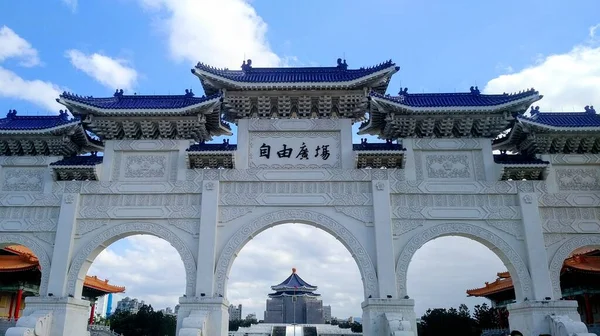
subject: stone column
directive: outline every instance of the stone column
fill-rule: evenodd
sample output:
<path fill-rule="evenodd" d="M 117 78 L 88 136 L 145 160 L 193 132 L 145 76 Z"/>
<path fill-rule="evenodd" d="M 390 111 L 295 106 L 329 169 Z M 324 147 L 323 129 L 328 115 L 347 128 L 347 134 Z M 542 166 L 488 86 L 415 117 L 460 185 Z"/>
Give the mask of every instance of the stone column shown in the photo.
<path fill-rule="evenodd" d="M 387 335 L 410 336 L 417 336 L 416 315 L 414 311 L 414 300 L 410 299 L 374 299 L 368 298 L 361 304 L 363 311 L 362 317 L 363 335 Z"/>
<path fill-rule="evenodd" d="M 557 300 L 561 298 L 553 298 L 554 295 L 549 272 L 547 252 L 544 241 L 541 221 L 538 204 L 538 198 L 536 193 L 519 193 L 519 197 L 522 215 L 529 273 L 532 280 L 532 288 L 530 293 L 525 293 L 527 300 L 508 305 L 510 329 L 519 331 L 525 335 L 551 334 L 552 316 L 559 318 L 569 326 L 581 327 L 581 319 L 577 309 L 578 305 L 577 301 Z"/>
<path fill-rule="evenodd" d="M 211 335 L 218 336 L 227 336 L 229 325 L 228 302 L 225 298 L 219 297 L 197 297 L 191 298 L 181 297 L 179 300 L 179 308 L 177 318 L 177 336 L 184 336 Z"/>
<path fill-rule="evenodd" d="M 376 251 L 376 258 L 379 298 L 397 299 L 397 291 L 395 269 L 393 238 L 391 218 L 390 194 L 389 181 L 385 180 L 377 180 L 372 182 L 374 224 Z"/>
<path fill-rule="evenodd" d="M 65 193 L 63 195 L 56 233 L 54 248 L 52 256 L 48 287 L 48 293 L 58 297 L 66 297 L 68 293 L 66 293 L 67 278 L 69 269 L 70 262 L 72 258 L 75 232 L 76 228 L 76 215 L 78 210 L 79 198 L 79 194 L 75 193 Z M 80 297 L 81 293 L 74 293 L 76 297 Z M 47 293 L 39 293 L 44 296 Z"/>
<path fill-rule="evenodd" d="M 197 267 L 196 297 L 201 297 L 205 296 L 211 298 L 214 294 L 214 280 L 216 251 L 217 227 L 219 208 L 219 181 L 203 181 L 201 207 L 201 215 L 199 233 L 198 260 Z"/>

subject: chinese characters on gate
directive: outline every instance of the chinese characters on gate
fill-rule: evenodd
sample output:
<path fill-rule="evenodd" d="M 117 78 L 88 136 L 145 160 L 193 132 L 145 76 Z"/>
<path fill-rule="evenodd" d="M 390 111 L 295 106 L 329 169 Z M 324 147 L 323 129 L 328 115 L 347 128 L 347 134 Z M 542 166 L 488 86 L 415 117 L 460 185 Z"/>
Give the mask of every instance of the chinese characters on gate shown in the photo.
<path fill-rule="evenodd" d="M 327 160 L 330 156 L 329 145 L 322 145 L 315 148 L 314 152 L 310 153 L 310 152 L 305 143 L 303 142 L 295 156 L 296 159 L 304 160 L 308 160 L 311 156 L 315 158 L 320 157 L 324 160 Z M 291 158 L 294 154 L 294 148 L 289 148 L 286 144 L 282 144 L 282 149 L 277 151 L 276 153 L 279 158 Z M 260 148 L 260 157 L 264 157 L 268 159 L 271 157 L 271 146 L 263 143 Z"/>

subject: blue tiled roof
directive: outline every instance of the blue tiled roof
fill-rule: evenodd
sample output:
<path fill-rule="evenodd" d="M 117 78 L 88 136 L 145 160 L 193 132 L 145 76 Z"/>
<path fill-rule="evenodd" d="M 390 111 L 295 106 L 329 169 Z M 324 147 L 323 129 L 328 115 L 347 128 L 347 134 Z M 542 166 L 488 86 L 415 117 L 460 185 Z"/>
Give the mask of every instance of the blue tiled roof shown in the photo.
<path fill-rule="evenodd" d="M 383 143 L 370 143 L 366 142 L 366 139 L 362 139 L 360 144 L 353 144 L 353 151 L 388 151 L 390 150 L 399 151 L 405 150 L 404 149 L 401 144 L 394 143 L 390 141 Z"/>
<path fill-rule="evenodd" d="M 145 109 L 179 109 L 203 103 L 220 97 L 220 94 L 215 94 L 210 96 L 194 97 L 193 92 L 186 90 L 186 95 L 125 95 L 122 90 L 115 92 L 113 97 L 98 98 L 81 96 L 65 92 L 59 96 L 60 98 L 97 108 L 103 109 L 122 110 Z"/>
<path fill-rule="evenodd" d="M 499 155 L 494 155 L 494 162 L 500 164 L 518 164 L 522 165 L 541 164 L 549 164 L 549 162 L 534 157 L 523 155 L 521 155 L 497 154 Z"/>
<path fill-rule="evenodd" d="M 0 131 L 16 131 L 20 130 L 25 131 L 49 129 L 64 125 L 73 124 L 78 124 L 80 119 L 74 118 L 70 119 L 66 112 L 61 111 L 59 115 L 51 116 L 17 116 L 17 110 L 10 110 L 5 118 L 0 119 Z"/>
<path fill-rule="evenodd" d="M 453 93 L 409 93 L 406 89 L 401 91 L 398 96 L 383 95 L 374 91 L 370 93 L 372 97 L 384 99 L 393 103 L 399 104 L 411 107 L 453 107 L 470 106 L 474 107 L 483 106 L 494 106 L 501 105 L 526 98 L 539 99 L 539 92 L 532 89 L 530 90 L 514 94 L 481 94 L 477 88 L 471 88 L 471 92 Z"/>
<path fill-rule="evenodd" d="M 256 68 L 248 66 L 245 62 L 241 70 L 218 69 L 199 62 L 192 71 L 193 73 L 197 69 L 232 81 L 250 83 L 296 83 L 341 82 L 352 81 L 375 73 L 390 67 L 395 67 L 396 72 L 399 68 L 391 60 L 384 62 L 372 67 L 355 69 L 347 69 L 347 65 L 338 60 L 338 67 L 291 67 L 269 68 Z"/>
<path fill-rule="evenodd" d="M 522 115 L 518 116 L 518 119 L 532 122 L 553 127 L 577 128 L 582 127 L 600 127 L 600 115 L 597 115 L 593 107 L 586 106 L 586 111 L 584 112 L 565 113 L 561 112 L 539 112 L 539 107 L 532 108 L 531 115 L 532 116 L 528 117 Z"/>
<path fill-rule="evenodd" d="M 288 278 L 281 283 L 277 285 L 272 287 L 274 290 L 278 288 L 300 288 L 302 287 L 316 289 L 317 287 L 311 285 L 306 282 L 296 274 L 295 270 Z"/>
<path fill-rule="evenodd" d="M 94 166 L 103 162 L 103 156 L 88 155 L 86 156 L 78 156 L 66 157 L 61 160 L 51 163 L 50 166 Z"/>
<path fill-rule="evenodd" d="M 317 297 L 322 295 L 320 294 L 311 292 L 301 291 L 295 291 L 297 292 L 291 291 L 276 291 L 278 292 L 267 294 L 271 297 L 288 296 L 306 296 Z"/>
<path fill-rule="evenodd" d="M 234 151 L 238 148 L 236 144 L 229 144 L 228 140 L 224 140 L 224 142 L 220 144 L 218 143 L 204 143 L 194 144 L 189 147 L 186 151 L 191 152 L 214 151 Z"/>

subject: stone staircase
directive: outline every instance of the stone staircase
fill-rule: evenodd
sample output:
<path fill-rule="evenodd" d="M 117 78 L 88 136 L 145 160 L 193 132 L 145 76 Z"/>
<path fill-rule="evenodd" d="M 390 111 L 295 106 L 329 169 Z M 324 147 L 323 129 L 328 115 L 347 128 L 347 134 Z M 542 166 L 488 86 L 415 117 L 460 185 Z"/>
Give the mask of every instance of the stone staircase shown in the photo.
<path fill-rule="evenodd" d="M 16 323 L 14 320 L 0 319 L 0 336 L 1 336 L 5 335 L 7 330 L 11 327 L 13 327 L 17 324 Z"/>
<path fill-rule="evenodd" d="M 89 333 L 90 331 L 90 336 L 121 336 L 121 335 L 111 330 L 109 326 L 97 325 L 92 325 L 88 326 L 88 328 Z"/>

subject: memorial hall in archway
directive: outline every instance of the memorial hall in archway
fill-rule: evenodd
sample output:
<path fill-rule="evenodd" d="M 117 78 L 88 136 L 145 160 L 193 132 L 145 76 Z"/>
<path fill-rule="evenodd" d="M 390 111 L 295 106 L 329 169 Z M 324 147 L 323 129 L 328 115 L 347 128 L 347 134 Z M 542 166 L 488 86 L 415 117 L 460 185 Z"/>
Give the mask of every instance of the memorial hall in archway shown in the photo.
<path fill-rule="evenodd" d="M 306 223 L 334 235 L 351 253 L 361 273 L 363 289 L 363 335 L 416 335 L 414 301 L 407 291 L 407 270 L 413 254 L 428 241 L 444 236 L 464 236 L 485 245 L 504 262 L 514 289 L 514 302 L 507 305 L 510 329 L 529 335 L 586 335 L 587 327 L 580 317 L 577 300 L 563 299 L 560 280 L 563 263 L 577 248 L 600 246 L 600 118 L 592 106 L 581 106 L 582 113 L 550 113 L 535 106 L 543 94 L 531 88 L 516 93 L 483 93 L 475 86 L 456 93 L 416 93 L 401 87 L 399 94 L 387 95 L 389 80 L 400 69 L 391 60 L 371 67 L 351 67 L 342 59 L 327 67 L 292 68 L 264 68 L 245 61 L 240 70 L 218 69 L 199 62 L 192 70 L 204 89 L 203 97 L 183 89 L 180 95 L 135 95 L 118 90 L 110 97 L 95 97 L 64 92 L 56 99 L 66 108 L 55 116 L 25 116 L 12 109 L 0 122 L 0 246 L 21 245 L 32 251 L 39 262 L 41 275 L 38 295 L 26 297 L 23 314 L 6 335 L 84 336 L 89 318 L 89 303 L 82 296 L 86 274 L 95 257 L 111 243 L 134 234 L 149 234 L 166 240 L 179 252 L 185 268 L 186 287 L 179 300 L 177 335 L 226 336 L 228 327 L 227 279 L 234 258 L 251 238 L 270 227 L 285 223 Z"/>

